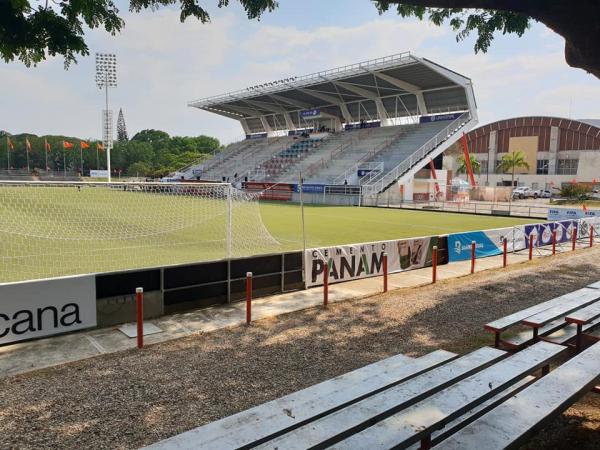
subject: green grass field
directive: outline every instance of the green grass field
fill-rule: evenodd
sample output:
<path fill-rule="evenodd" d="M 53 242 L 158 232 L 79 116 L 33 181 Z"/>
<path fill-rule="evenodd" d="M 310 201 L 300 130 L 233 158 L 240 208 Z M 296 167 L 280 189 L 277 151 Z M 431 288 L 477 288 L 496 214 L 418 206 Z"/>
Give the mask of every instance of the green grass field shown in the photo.
<path fill-rule="evenodd" d="M 421 211 L 363 207 L 305 206 L 305 225 L 308 247 L 317 247 L 342 244 L 366 242 L 443 234 L 464 231 L 468 231 L 506 227 L 518 224 L 531 223 L 535 219 L 527 219 Z M 300 208 L 297 204 L 261 204 L 261 214 L 264 222 L 274 237 L 284 240 L 298 241 L 301 234 Z"/>
<path fill-rule="evenodd" d="M 122 191 L 103 187 L 2 187 L 0 193 L 0 282 L 5 282 L 75 274 L 112 271 L 220 259 L 227 256 L 227 203 L 213 195 L 194 196 Z M 496 228 L 531 222 L 523 219 L 416 211 L 347 207 L 307 206 L 304 211 L 307 248 L 342 244 L 443 234 L 452 232 Z M 301 249 L 303 244 L 300 206 L 295 204 L 234 202 L 232 221 L 232 256 L 239 256 Z"/>

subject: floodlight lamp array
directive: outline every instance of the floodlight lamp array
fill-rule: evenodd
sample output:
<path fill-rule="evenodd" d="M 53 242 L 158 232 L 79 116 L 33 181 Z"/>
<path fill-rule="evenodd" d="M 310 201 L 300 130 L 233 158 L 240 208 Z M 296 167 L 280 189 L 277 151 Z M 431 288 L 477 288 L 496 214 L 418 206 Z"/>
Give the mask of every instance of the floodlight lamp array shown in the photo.
<path fill-rule="evenodd" d="M 106 87 L 117 87 L 117 63 L 115 54 L 96 53 L 96 83 L 99 89 Z"/>
<path fill-rule="evenodd" d="M 246 88 L 247 91 L 251 91 L 261 89 L 268 87 L 286 84 L 294 81 L 298 78 L 294 76 L 294 77 L 287 78 L 275 81 L 253 86 Z"/>

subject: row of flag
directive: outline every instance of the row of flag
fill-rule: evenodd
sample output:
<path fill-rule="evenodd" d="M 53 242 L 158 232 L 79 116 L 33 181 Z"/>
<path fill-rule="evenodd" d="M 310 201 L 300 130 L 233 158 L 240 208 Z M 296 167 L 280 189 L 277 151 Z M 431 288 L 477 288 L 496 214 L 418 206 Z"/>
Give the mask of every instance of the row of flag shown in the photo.
<path fill-rule="evenodd" d="M 70 149 L 74 148 L 75 144 L 65 140 L 63 140 L 62 143 L 63 149 Z M 15 147 L 11 139 L 7 135 L 7 146 L 8 150 L 14 151 Z M 80 141 L 79 144 L 81 149 L 90 149 L 90 144 L 85 141 Z M 44 148 L 47 152 L 51 151 L 51 144 L 47 142 L 47 139 L 44 139 Z M 30 141 L 26 137 L 25 142 L 27 152 L 30 152 L 32 148 Z M 104 150 L 104 145 L 100 142 L 96 142 L 96 150 Z"/>

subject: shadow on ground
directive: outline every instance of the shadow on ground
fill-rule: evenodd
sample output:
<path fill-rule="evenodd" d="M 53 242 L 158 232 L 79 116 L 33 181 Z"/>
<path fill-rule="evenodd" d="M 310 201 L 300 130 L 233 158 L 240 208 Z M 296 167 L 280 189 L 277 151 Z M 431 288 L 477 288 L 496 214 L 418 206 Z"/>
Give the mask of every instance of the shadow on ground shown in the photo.
<path fill-rule="evenodd" d="M 433 286 L 400 290 L 367 299 L 332 304 L 327 310 L 316 308 L 257 322 L 249 327 L 242 326 L 155 345 L 140 351 L 131 350 L 0 380 L 0 448 L 34 448 L 49 447 L 72 448 L 134 448 L 157 441 L 398 353 L 416 356 L 441 348 L 461 353 L 492 343 L 493 336 L 483 331 L 482 325 L 497 318 L 584 286 L 600 279 L 600 251 L 558 257 L 552 262 L 515 266 L 503 271 L 483 272 L 470 277 L 440 282 Z M 587 399 L 571 409 L 527 448 L 595 448 L 600 421 L 597 399 Z"/>

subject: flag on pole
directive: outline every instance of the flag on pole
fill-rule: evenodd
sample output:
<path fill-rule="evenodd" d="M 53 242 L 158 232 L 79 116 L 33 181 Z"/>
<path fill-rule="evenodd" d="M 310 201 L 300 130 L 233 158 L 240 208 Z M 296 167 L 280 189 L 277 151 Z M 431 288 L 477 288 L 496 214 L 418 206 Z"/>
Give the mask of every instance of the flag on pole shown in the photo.
<path fill-rule="evenodd" d="M 9 150 L 14 150 L 14 146 L 10 138 L 8 136 L 7 139 L 7 145 Z"/>
<path fill-rule="evenodd" d="M 104 147 L 103 143 L 98 142 L 97 144 L 96 142 L 96 146 L 97 150 L 99 150 L 103 151 L 104 149 Z"/>
<path fill-rule="evenodd" d="M 46 152 L 52 151 L 51 150 L 51 146 L 47 141 L 47 139 L 45 139 L 45 148 Z"/>
<path fill-rule="evenodd" d="M 74 147 L 75 146 L 71 143 L 67 141 L 63 141 L 63 148 L 66 149 L 70 149 Z"/>
<path fill-rule="evenodd" d="M 83 141 L 80 141 L 80 145 L 82 149 L 88 149 L 90 146 L 87 142 Z"/>
<path fill-rule="evenodd" d="M 28 139 L 27 137 L 25 141 L 26 147 L 27 152 L 31 152 L 31 145 Z"/>

